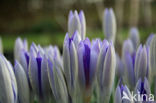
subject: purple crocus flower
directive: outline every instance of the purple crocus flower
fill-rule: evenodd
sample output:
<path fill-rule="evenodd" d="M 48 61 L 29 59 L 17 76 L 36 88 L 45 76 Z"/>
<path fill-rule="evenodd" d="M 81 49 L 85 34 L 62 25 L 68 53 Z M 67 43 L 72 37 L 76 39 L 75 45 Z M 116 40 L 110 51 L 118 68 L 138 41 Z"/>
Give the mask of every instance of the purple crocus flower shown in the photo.
<path fill-rule="evenodd" d="M 21 38 L 17 38 L 15 42 L 14 53 L 14 59 L 20 61 L 20 54 L 21 50 L 28 51 L 28 44 L 26 39 L 22 40 Z"/>
<path fill-rule="evenodd" d="M 116 34 L 116 28 L 117 24 L 116 26 L 116 20 L 115 15 L 112 8 L 108 9 L 107 7 L 104 12 L 103 19 L 103 29 L 105 36 L 108 41 L 112 41 L 114 43 L 115 42 Z"/>
<path fill-rule="evenodd" d="M 41 102 L 45 102 L 48 101 L 50 94 L 50 86 L 48 77 L 47 72 L 47 57 L 44 52 L 44 49 L 43 49 L 39 46 L 34 45 L 36 44 L 32 44 L 30 48 L 30 54 L 29 69 L 29 75 L 30 81 L 33 91 L 36 95 L 38 99 L 40 99 Z"/>
<path fill-rule="evenodd" d="M 136 92 L 137 96 L 140 96 L 140 98 L 136 97 L 137 98 L 141 100 L 138 100 L 142 102 L 140 103 L 145 103 L 143 102 L 147 103 L 151 103 L 152 99 L 150 96 L 151 101 L 149 101 L 149 97 L 151 93 L 150 86 L 148 81 L 146 77 L 142 80 L 141 78 L 140 78 L 137 83 L 135 89 L 135 94 Z"/>
<path fill-rule="evenodd" d="M 15 74 L 18 87 L 18 103 L 30 103 L 30 91 L 28 83 L 28 81 L 27 77 L 23 68 L 19 63 L 17 60 L 15 63 L 14 70 L 14 72 Z"/>
<path fill-rule="evenodd" d="M 120 84 L 119 84 L 116 89 L 114 101 L 114 103 L 133 103 L 133 101 L 131 101 L 132 95 L 131 97 L 131 92 L 130 92 L 128 87 L 126 85 Z"/>
<path fill-rule="evenodd" d="M 4 56 L 0 54 L 0 103 L 16 103 L 17 101 L 18 94 L 17 91 L 17 85 L 16 80 L 13 69 L 11 64 Z"/>
<path fill-rule="evenodd" d="M 134 28 L 131 28 L 129 33 L 129 37 L 132 41 L 134 49 L 136 50 L 138 48 L 140 41 L 139 32 L 137 28 L 133 27 Z"/>
<path fill-rule="evenodd" d="M 72 36 L 76 30 L 77 31 L 78 31 L 79 34 L 82 40 L 86 39 L 85 38 L 86 32 L 86 23 L 85 16 L 83 11 L 80 11 L 79 15 L 75 9 L 74 13 L 71 11 L 70 11 L 68 19 L 68 32 L 70 37 L 72 37 Z"/>
<path fill-rule="evenodd" d="M 98 103 L 108 103 L 109 101 L 113 86 L 115 74 L 116 62 L 116 56 L 113 44 L 112 43 L 108 43 L 105 39 L 102 46 L 101 47 L 101 48 L 98 59 L 97 68 L 98 69 L 97 72 L 97 91 L 98 99 Z"/>
<path fill-rule="evenodd" d="M 78 75 L 80 87 L 82 92 L 84 92 L 84 95 L 87 95 L 88 98 L 89 96 L 88 96 L 87 92 L 90 94 L 92 87 L 93 82 L 94 84 L 95 74 L 97 70 L 96 67 L 97 69 L 97 61 L 100 50 L 100 45 L 99 40 L 95 40 L 97 41 L 92 43 L 94 44 L 91 44 L 89 39 L 87 38 L 83 41 L 82 41 L 79 43 L 77 51 L 78 51 Z M 86 97 L 85 98 L 86 100 Z"/>
<path fill-rule="evenodd" d="M 67 83 L 68 90 L 69 94 L 73 100 L 71 101 L 75 101 L 75 98 L 77 97 L 75 97 L 78 91 L 78 85 L 77 87 L 78 81 L 77 83 L 78 79 L 77 80 L 78 76 L 78 60 L 77 51 L 78 45 L 80 41 L 80 38 L 78 32 L 75 32 L 71 38 L 69 36 L 67 32 L 64 42 L 63 53 L 63 62 L 64 72 Z"/>
<path fill-rule="evenodd" d="M 146 41 L 146 45 L 149 46 L 150 46 L 153 38 L 154 38 L 154 34 L 150 34 L 147 39 Z"/>
<path fill-rule="evenodd" d="M 149 59 L 150 57 L 149 61 L 150 59 L 150 66 L 152 73 L 152 77 L 155 77 L 156 75 L 156 36 L 154 35 L 151 42 L 150 48 L 150 52 L 149 55 L 150 53 Z"/>
<path fill-rule="evenodd" d="M 61 66 L 60 59 L 55 55 L 53 56 L 49 56 L 48 59 L 48 75 L 51 88 L 54 96 L 57 103 L 70 103 L 68 99 L 68 93 L 65 80 L 63 73 L 62 64 Z"/>
<path fill-rule="evenodd" d="M 124 66 L 125 69 L 124 70 L 125 75 L 124 73 L 125 77 L 126 78 L 122 78 L 125 80 L 126 84 L 128 84 L 128 85 L 131 89 L 135 87 L 135 68 L 134 70 L 135 66 L 135 55 L 136 53 L 133 47 L 132 41 L 130 39 L 126 40 L 125 40 L 123 44 L 122 53 L 122 59 Z"/>
<path fill-rule="evenodd" d="M 149 47 L 144 45 L 145 46 L 140 45 L 138 49 L 137 49 L 135 61 L 135 71 L 136 81 L 140 79 L 140 77 L 143 81 L 146 76 L 148 78 L 150 72 L 149 63 Z"/>

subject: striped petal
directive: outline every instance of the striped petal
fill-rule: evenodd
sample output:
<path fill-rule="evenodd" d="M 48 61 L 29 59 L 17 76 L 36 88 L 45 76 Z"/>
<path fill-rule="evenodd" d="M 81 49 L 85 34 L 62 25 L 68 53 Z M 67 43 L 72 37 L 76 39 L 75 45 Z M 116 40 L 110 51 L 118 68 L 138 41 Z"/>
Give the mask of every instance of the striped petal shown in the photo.
<path fill-rule="evenodd" d="M 23 68 L 16 60 L 15 68 L 14 66 L 16 79 L 17 80 L 18 90 L 18 103 L 29 103 L 30 101 L 30 96 L 29 98 L 30 94 L 29 95 L 30 92 L 28 82 L 27 77 Z"/>

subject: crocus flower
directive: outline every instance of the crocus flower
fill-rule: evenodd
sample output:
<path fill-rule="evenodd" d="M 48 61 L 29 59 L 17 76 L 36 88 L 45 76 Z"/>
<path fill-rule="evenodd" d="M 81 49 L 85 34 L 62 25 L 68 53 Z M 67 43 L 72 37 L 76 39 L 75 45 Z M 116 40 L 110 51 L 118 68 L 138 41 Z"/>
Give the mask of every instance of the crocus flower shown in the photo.
<path fill-rule="evenodd" d="M 149 97 L 151 93 L 150 86 L 149 83 L 146 77 L 142 80 L 141 78 L 138 80 L 137 84 L 136 83 L 135 92 L 137 95 L 136 97 L 137 99 L 141 99 L 136 101 L 141 101 L 141 103 L 144 103 L 143 101 L 147 101 L 145 103 L 152 103 L 148 101 Z M 141 96 L 141 98 L 139 98 L 137 96 Z M 145 96 L 145 95 L 147 95 Z M 142 96 L 141 95 L 142 95 Z"/>
<path fill-rule="evenodd" d="M 27 51 L 28 49 L 28 47 L 27 40 L 22 40 L 21 38 L 17 38 L 15 42 L 14 51 L 14 59 L 20 61 L 20 54 L 21 50 L 23 50 Z"/>
<path fill-rule="evenodd" d="M 98 103 L 109 103 L 110 96 L 112 91 L 114 80 L 115 75 L 116 61 L 116 56 L 113 44 L 112 43 L 108 43 L 108 42 L 104 40 L 104 41 L 99 54 L 97 66 L 98 71 L 97 72 L 97 84 L 98 88 L 97 86 Z"/>
<path fill-rule="evenodd" d="M 44 102 L 48 101 L 50 94 L 50 86 L 48 77 L 47 72 L 47 58 L 45 54 L 44 55 L 44 50 L 39 46 L 37 46 L 33 43 L 31 46 L 30 50 L 30 54 L 29 69 L 29 75 L 30 81 L 32 88 L 38 99 L 40 99 L 40 102 Z"/>
<path fill-rule="evenodd" d="M 131 93 L 126 85 L 121 84 L 117 86 L 115 94 L 114 103 L 133 103 L 133 101 L 131 101 L 132 95 L 131 97 Z"/>
<path fill-rule="evenodd" d="M 17 101 L 17 86 L 15 77 L 12 66 L 11 65 L 9 61 L 7 61 L 5 57 L 1 55 L 0 56 L 0 79 L 1 77 L 0 84 L 0 103 L 16 103 Z"/>
<path fill-rule="evenodd" d="M 133 46 L 135 50 L 138 48 L 140 41 L 139 32 L 137 28 L 134 27 L 130 29 L 129 38 L 132 40 Z"/>
<path fill-rule="evenodd" d="M 29 93 L 30 93 L 28 82 L 28 81 L 27 77 L 23 68 L 19 63 L 20 62 L 16 61 L 14 69 L 14 72 L 15 74 L 18 87 L 18 103 L 30 103 L 30 98 L 29 100 L 30 96 L 29 98 L 30 95 Z"/>
<path fill-rule="evenodd" d="M 115 42 L 116 34 L 116 20 L 115 15 L 112 8 L 108 9 L 107 7 L 104 12 L 103 21 L 103 29 L 106 39 L 109 41 Z"/>
<path fill-rule="evenodd" d="M 146 43 L 147 46 L 150 46 L 153 38 L 154 36 L 154 34 L 149 34 L 151 35 L 147 38 Z"/>
<path fill-rule="evenodd" d="M 152 73 L 153 78 L 155 75 L 156 77 L 156 36 L 154 35 L 151 42 L 150 49 L 150 66 Z"/>
<path fill-rule="evenodd" d="M 87 38 L 83 41 L 82 41 L 79 43 L 77 51 L 78 51 L 78 74 L 80 89 L 82 91 L 83 97 L 85 102 L 89 102 L 91 94 L 90 92 L 92 91 L 92 86 L 94 82 L 95 78 L 95 74 L 97 69 L 96 70 L 98 55 L 100 51 L 100 44 L 98 40 L 95 40 L 97 41 L 92 43 L 94 44 L 91 44 L 89 39 Z"/>
<path fill-rule="evenodd" d="M 69 93 L 73 100 L 71 101 L 75 101 L 74 99 L 76 98 L 73 96 L 76 96 L 78 88 L 77 86 L 78 84 L 77 80 L 78 76 L 78 60 L 77 51 L 78 43 L 80 42 L 80 38 L 78 32 L 75 32 L 73 36 L 71 38 L 67 35 L 69 34 L 67 33 L 64 41 L 63 54 L 63 64 L 65 76 L 67 83 L 67 85 Z"/>
<path fill-rule="evenodd" d="M 136 81 L 139 80 L 140 77 L 143 81 L 146 76 L 148 78 L 150 70 L 149 72 L 149 48 L 145 46 L 140 45 L 138 49 L 137 49 L 135 61 L 135 71 Z"/>
<path fill-rule="evenodd" d="M 3 45 L 1 37 L 0 38 L 0 53 L 3 53 Z"/>
<path fill-rule="evenodd" d="M 85 16 L 83 11 L 80 11 L 79 15 L 78 13 L 75 9 L 74 13 L 71 11 L 70 11 L 68 19 L 68 32 L 70 37 L 72 37 L 72 36 L 76 30 L 77 31 L 78 31 L 79 34 L 82 40 L 86 39 L 85 38 L 86 32 L 86 23 Z"/>
<path fill-rule="evenodd" d="M 123 44 L 122 53 L 122 60 L 124 67 L 124 72 L 123 70 L 125 78 L 123 78 L 126 83 L 127 85 L 128 83 L 128 85 L 131 89 L 135 87 L 135 68 L 134 70 L 135 66 L 135 54 L 136 54 L 134 49 L 133 46 L 132 42 L 130 39 L 126 40 L 125 40 Z"/>
<path fill-rule="evenodd" d="M 68 99 L 68 94 L 66 85 L 64 75 L 63 77 L 63 72 L 62 65 L 60 63 L 59 59 L 55 56 L 51 57 L 49 57 L 48 60 L 48 75 L 50 83 L 51 88 L 54 96 L 57 103 L 70 103 Z"/>

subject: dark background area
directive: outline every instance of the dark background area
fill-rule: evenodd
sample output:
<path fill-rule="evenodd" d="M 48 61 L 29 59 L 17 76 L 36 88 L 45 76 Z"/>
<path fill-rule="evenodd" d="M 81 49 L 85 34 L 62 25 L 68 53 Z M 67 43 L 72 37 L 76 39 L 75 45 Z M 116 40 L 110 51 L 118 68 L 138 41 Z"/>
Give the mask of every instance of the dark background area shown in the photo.
<path fill-rule="evenodd" d="M 42 46 L 51 44 L 54 45 L 58 45 L 62 50 L 62 46 L 65 34 L 67 31 L 67 23 L 69 10 L 84 10 L 86 18 L 87 32 L 87 36 L 92 39 L 92 38 L 99 37 L 103 39 L 104 37 L 102 29 L 102 17 L 104 9 L 112 7 L 115 13 L 117 21 L 117 31 L 118 31 L 116 40 L 117 44 L 116 48 L 120 50 L 121 49 L 123 40 L 127 38 L 130 27 L 138 27 L 140 33 L 141 41 L 143 44 L 150 33 L 156 33 L 156 0 L 0 0 L 0 36 L 3 42 L 4 53 L 8 55 L 12 55 L 14 44 L 15 39 L 18 37 L 26 38 L 30 45 L 33 41 L 38 44 L 44 45 Z"/>

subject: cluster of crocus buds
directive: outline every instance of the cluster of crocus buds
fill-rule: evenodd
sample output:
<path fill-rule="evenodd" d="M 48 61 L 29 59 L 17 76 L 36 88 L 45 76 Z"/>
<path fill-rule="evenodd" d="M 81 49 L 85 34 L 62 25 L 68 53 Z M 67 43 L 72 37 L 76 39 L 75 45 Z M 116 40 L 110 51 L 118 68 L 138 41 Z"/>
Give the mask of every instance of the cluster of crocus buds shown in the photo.
<path fill-rule="evenodd" d="M 107 9 L 104 11 L 103 28 L 105 36 L 104 41 L 98 38 L 91 40 L 86 37 L 86 21 L 85 16 L 83 11 L 78 12 L 74 11 L 75 12 L 70 11 L 68 19 L 68 31 L 65 36 L 63 47 L 63 52 L 61 55 L 59 48 L 51 45 L 46 47 L 43 47 L 34 43 L 29 47 L 26 39 L 17 38 L 15 42 L 14 53 L 14 58 L 15 62 L 14 66 L 6 59 L 2 53 L 1 38 L 0 41 L 0 103 L 33 103 L 35 99 L 38 103 L 59 103 L 127 103 L 153 103 L 154 101 L 152 98 L 151 93 L 156 93 L 156 37 L 153 33 L 149 36 L 145 44 L 140 44 L 140 40 L 139 33 L 138 29 L 134 27 L 130 30 L 128 38 L 123 42 L 121 53 L 117 53 L 114 46 L 115 42 L 116 32 L 116 22 L 115 15 L 112 9 Z M 131 92 L 132 91 L 136 94 L 135 98 Z M 150 89 L 152 84 L 152 86 L 155 90 Z"/>

